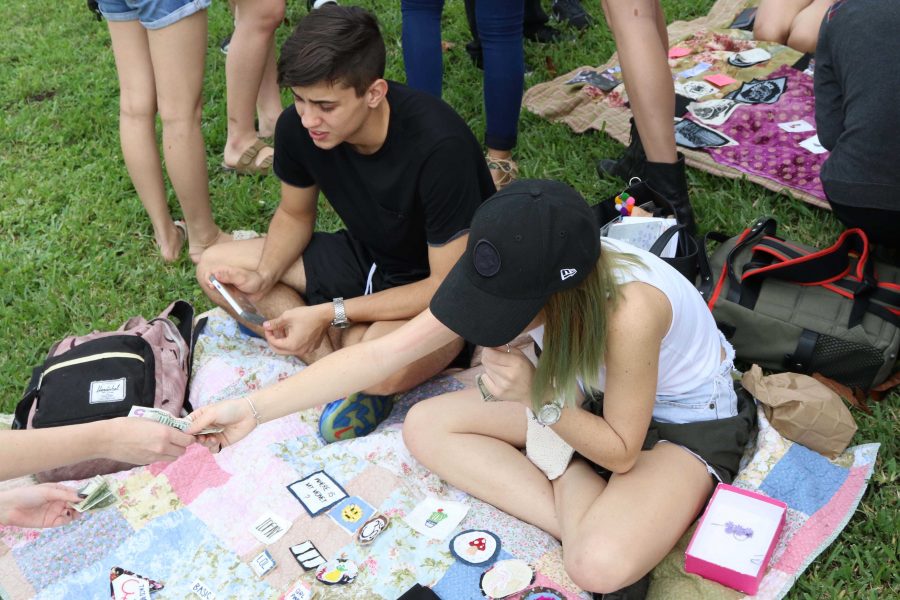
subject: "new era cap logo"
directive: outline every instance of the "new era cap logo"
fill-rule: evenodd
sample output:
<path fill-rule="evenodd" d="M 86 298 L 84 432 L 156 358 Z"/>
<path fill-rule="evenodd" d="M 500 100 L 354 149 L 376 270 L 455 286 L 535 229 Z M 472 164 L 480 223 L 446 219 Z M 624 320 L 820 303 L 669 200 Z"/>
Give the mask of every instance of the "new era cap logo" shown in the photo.
<path fill-rule="evenodd" d="M 576 275 L 577 271 L 576 269 L 561 269 L 560 272 L 561 280 L 565 280 L 575 275 Z"/>

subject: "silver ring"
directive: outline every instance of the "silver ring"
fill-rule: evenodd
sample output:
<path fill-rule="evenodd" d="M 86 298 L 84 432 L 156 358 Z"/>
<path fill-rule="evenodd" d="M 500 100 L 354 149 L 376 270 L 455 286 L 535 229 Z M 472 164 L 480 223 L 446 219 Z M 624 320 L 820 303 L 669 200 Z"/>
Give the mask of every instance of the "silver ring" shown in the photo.
<path fill-rule="evenodd" d="M 506 351 L 507 353 L 511 353 L 511 350 L 510 345 L 508 342 L 506 345 Z"/>

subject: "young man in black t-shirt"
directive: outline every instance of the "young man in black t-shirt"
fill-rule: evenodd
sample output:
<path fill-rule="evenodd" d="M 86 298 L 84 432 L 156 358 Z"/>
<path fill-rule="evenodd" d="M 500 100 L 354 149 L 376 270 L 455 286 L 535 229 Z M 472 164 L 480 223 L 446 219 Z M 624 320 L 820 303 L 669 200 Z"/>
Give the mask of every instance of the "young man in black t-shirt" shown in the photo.
<path fill-rule="evenodd" d="M 435 290 L 465 249 L 469 224 L 476 207 L 495 190 L 478 142 L 463 120 L 445 102 L 384 79 L 385 50 L 375 17 L 358 7 L 327 6 L 306 16 L 283 46 L 278 66 L 279 83 L 293 92 L 294 104 L 283 112 L 276 126 L 274 172 L 282 181 L 280 202 L 265 238 L 212 246 L 203 256 L 196 272 L 202 288 L 213 301 L 227 309 L 228 305 L 209 283 L 210 274 L 250 296 L 268 320 L 262 328 L 244 323 L 263 335 L 276 352 L 296 355 L 309 364 L 343 346 L 384 335 L 426 309 Z M 332 403 L 323 413 L 320 430 L 327 441 L 364 435 L 390 411 L 390 399 L 360 394 Z M 464 349 L 462 339 L 415 363 L 366 392 L 380 396 L 406 390 L 441 371 Z M 314 232 L 320 190 L 347 228 L 334 234 Z"/>

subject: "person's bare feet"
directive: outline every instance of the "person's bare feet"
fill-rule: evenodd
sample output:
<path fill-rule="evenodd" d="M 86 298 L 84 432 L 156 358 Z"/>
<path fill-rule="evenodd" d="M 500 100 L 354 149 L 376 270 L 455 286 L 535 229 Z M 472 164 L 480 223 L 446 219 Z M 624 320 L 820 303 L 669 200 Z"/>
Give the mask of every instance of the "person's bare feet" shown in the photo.
<path fill-rule="evenodd" d="M 182 221 L 176 221 L 165 231 L 155 233 L 154 237 L 161 254 L 162 258 L 165 263 L 173 263 L 179 258 L 182 248 L 186 240 L 186 230 Z"/>

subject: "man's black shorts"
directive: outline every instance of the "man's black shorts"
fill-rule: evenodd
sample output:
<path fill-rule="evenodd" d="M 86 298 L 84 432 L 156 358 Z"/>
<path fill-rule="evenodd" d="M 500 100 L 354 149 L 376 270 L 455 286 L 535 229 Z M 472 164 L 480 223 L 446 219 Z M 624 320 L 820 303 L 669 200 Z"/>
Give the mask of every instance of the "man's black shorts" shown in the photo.
<path fill-rule="evenodd" d="M 345 230 L 340 230 L 334 233 L 315 232 L 302 256 L 307 286 L 304 298 L 309 305 L 329 303 L 336 297 L 351 298 L 364 295 L 371 274 L 372 293 L 415 282 L 426 278 L 429 273 L 397 273 L 385 274 L 377 265 L 368 249 Z M 466 341 L 461 352 L 449 366 L 463 368 L 469 368 L 474 346 Z"/>
<path fill-rule="evenodd" d="M 351 298 L 364 295 L 371 272 L 372 293 L 418 281 L 427 277 L 428 273 L 398 273 L 385 274 L 378 266 L 368 249 L 345 230 L 340 230 L 334 233 L 315 232 L 302 257 L 305 272 L 307 288 L 304 297 L 309 305 L 331 302 L 335 297 Z"/>

